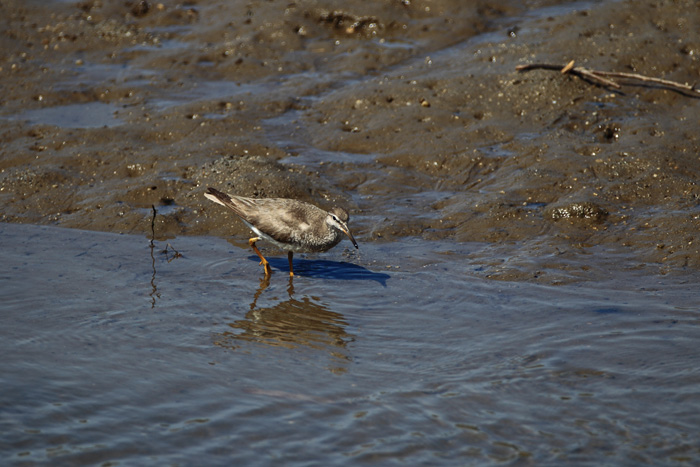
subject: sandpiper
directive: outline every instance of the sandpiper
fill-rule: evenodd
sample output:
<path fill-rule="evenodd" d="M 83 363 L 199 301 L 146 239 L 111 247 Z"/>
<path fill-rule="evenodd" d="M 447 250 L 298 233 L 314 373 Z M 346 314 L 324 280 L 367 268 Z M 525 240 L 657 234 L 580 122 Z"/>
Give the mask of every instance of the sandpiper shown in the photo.
<path fill-rule="evenodd" d="M 260 264 L 264 266 L 265 275 L 269 276 L 272 272 L 268 262 L 254 244 L 258 241 L 264 239 L 281 249 L 288 251 L 290 276 L 294 276 L 292 262 L 293 252 L 324 252 L 339 244 L 343 234 L 347 235 L 355 247 L 359 248 L 347 225 L 349 214 L 341 208 L 335 207 L 328 212 L 311 204 L 293 199 L 279 198 L 266 198 L 258 199 L 228 195 L 210 187 L 204 195 L 208 199 L 231 209 L 257 235 L 249 239 L 249 244 L 261 260 Z"/>

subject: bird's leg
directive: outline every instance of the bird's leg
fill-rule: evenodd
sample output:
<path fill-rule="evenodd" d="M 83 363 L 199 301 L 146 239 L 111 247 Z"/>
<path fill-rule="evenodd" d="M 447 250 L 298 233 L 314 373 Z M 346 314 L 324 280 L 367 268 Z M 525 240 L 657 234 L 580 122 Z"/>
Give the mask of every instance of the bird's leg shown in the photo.
<path fill-rule="evenodd" d="M 289 266 L 290 272 L 290 277 L 294 277 L 292 260 L 293 256 L 293 252 L 291 251 L 290 251 L 288 253 Z"/>
<path fill-rule="evenodd" d="M 267 276 L 271 275 L 272 272 L 268 262 L 263 256 L 257 247 L 256 248 L 255 242 L 262 239 L 259 237 L 254 237 L 249 239 L 249 244 L 257 255 L 259 256 L 261 260 L 260 265 L 264 265 L 265 275 Z"/>

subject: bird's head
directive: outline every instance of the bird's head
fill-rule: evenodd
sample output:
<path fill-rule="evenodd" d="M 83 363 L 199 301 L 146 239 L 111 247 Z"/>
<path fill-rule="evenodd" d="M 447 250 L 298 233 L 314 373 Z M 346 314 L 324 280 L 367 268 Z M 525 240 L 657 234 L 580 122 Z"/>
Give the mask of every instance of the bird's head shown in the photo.
<path fill-rule="evenodd" d="M 330 210 L 328 215 L 326 219 L 327 224 L 332 227 L 344 233 L 348 236 L 355 248 L 359 248 L 358 245 L 350 231 L 347 225 L 349 219 L 349 215 L 343 208 L 335 207 Z"/>

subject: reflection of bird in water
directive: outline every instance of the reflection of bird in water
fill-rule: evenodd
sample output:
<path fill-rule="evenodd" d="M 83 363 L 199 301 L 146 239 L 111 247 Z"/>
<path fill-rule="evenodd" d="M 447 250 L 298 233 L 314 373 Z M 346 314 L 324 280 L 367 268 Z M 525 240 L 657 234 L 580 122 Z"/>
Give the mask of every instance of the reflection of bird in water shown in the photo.
<path fill-rule="evenodd" d="M 344 234 L 348 236 L 354 246 L 358 246 L 347 225 L 350 217 L 345 210 L 336 207 L 327 212 L 311 204 L 292 199 L 276 198 L 256 199 L 229 195 L 209 187 L 205 197 L 232 210 L 257 236 L 249 239 L 249 244 L 261 260 L 266 277 L 272 272 L 268 262 L 254 244 L 262 238 L 288 253 L 290 276 L 293 276 L 292 252 L 323 252 L 329 250 L 340 242 Z"/>
<path fill-rule="evenodd" d="M 347 323 L 341 314 L 331 311 L 316 298 L 305 296 L 299 300 L 293 298 L 294 290 L 291 279 L 288 287 L 289 299 L 270 307 L 261 308 L 256 305 L 261 294 L 269 286 L 269 277 L 265 277 L 256 293 L 245 318 L 225 324 L 229 329 L 216 335 L 215 345 L 232 349 L 240 347 L 239 341 L 251 341 L 279 347 L 292 348 L 304 346 L 315 349 L 327 350 L 334 359 L 349 360 L 343 351 L 349 343 L 354 341 L 354 337 L 346 332 Z M 344 371 L 335 367 L 334 371 Z"/>

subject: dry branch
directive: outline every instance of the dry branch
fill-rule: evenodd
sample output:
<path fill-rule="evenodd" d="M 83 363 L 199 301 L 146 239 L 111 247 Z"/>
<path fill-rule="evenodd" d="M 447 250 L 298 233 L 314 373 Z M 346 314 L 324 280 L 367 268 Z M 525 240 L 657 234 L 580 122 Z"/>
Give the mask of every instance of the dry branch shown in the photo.
<path fill-rule="evenodd" d="M 600 85 L 616 89 L 620 89 L 622 86 L 611 78 L 622 79 L 628 81 L 637 81 L 643 83 L 649 83 L 674 90 L 693 97 L 700 97 L 700 91 L 695 84 L 689 85 L 663 79 L 650 77 L 633 73 L 615 72 L 611 72 L 592 70 L 582 67 L 578 67 L 574 66 L 574 61 L 570 61 L 566 66 L 547 64 L 527 64 L 515 66 L 517 71 L 527 71 L 536 69 L 555 70 L 559 71 L 563 74 L 572 74 L 589 80 Z"/>

